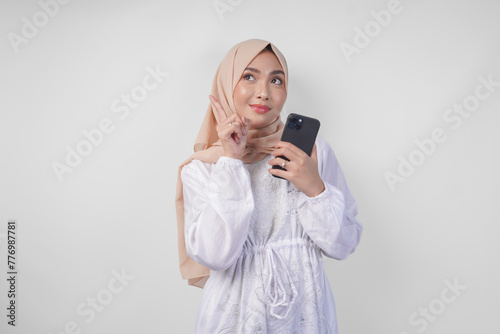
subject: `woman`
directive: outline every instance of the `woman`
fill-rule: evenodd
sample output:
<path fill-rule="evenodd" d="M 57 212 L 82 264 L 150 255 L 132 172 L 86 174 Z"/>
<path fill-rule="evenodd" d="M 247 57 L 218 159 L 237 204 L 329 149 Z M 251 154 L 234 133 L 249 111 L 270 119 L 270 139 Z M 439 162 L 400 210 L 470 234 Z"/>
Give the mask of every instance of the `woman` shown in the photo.
<path fill-rule="evenodd" d="M 195 153 L 180 166 L 176 202 L 178 221 L 180 264 L 182 274 L 189 284 L 204 287 L 195 333 L 337 333 L 334 299 L 323 267 L 322 254 L 332 258 L 343 259 L 353 252 L 359 241 L 363 227 L 356 221 L 357 205 L 349 190 L 334 153 L 326 142 L 318 138 L 310 157 L 294 145 L 280 141 L 283 126 L 280 113 L 287 96 L 288 69 L 285 59 L 279 50 L 267 41 L 252 39 L 237 44 L 228 53 L 219 66 L 213 84 L 209 107 L 195 145 Z M 284 166 L 286 170 L 272 169 L 273 165 Z M 277 156 L 287 156 L 287 162 Z M 281 176 L 284 180 L 272 176 Z"/>

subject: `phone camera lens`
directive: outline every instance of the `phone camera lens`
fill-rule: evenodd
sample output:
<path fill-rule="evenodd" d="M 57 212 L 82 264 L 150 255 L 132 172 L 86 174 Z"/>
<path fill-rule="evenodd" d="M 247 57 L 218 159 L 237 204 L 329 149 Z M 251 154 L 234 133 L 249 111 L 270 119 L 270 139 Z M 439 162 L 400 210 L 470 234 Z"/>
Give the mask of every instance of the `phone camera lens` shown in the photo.
<path fill-rule="evenodd" d="M 296 117 L 292 117 L 291 116 L 290 121 L 294 123 L 297 122 L 297 118 Z"/>
<path fill-rule="evenodd" d="M 300 124 L 295 124 L 294 128 L 296 129 L 294 130 L 300 130 L 302 125 Z"/>

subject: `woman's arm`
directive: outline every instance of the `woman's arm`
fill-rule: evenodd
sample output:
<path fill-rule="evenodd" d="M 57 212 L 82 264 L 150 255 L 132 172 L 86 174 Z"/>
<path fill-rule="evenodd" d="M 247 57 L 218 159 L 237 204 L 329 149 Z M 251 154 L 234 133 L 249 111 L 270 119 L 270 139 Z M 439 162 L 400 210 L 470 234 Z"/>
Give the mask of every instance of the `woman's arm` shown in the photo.
<path fill-rule="evenodd" d="M 307 234 L 321 249 L 326 256 L 338 259 L 344 259 L 354 251 L 359 242 L 362 231 L 362 225 L 356 220 L 357 212 L 357 204 L 348 187 L 344 176 L 332 149 L 326 142 L 319 138 L 316 142 L 318 158 L 318 169 L 325 186 L 325 190 L 320 194 L 314 197 L 309 197 L 302 193 L 299 196 L 299 218 L 304 229 Z"/>
<path fill-rule="evenodd" d="M 213 270 L 224 270 L 231 266 L 240 255 L 243 245 L 247 238 L 250 223 L 250 219 L 254 209 L 254 201 L 250 183 L 250 177 L 241 160 L 222 156 L 215 165 L 195 160 L 182 168 L 181 175 L 183 185 L 185 216 L 185 237 L 187 254 L 195 261 Z"/>

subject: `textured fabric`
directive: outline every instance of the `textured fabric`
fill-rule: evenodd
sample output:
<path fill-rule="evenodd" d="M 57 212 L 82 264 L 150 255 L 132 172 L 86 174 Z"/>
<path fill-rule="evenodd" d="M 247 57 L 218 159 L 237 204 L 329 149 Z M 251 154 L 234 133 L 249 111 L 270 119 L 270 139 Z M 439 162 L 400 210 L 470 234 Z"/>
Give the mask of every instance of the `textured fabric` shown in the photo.
<path fill-rule="evenodd" d="M 182 181 L 180 177 L 180 172 L 183 166 L 194 159 L 209 163 L 215 163 L 224 153 L 217 134 L 216 127 L 219 123 L 219 114 L 210 103 L 199 131 L 194 147 L 195 153 L 186 160 L 179 166 L 175 199 L 178 231 L 179 266 L 183 278 L 188 280 L 188 284 L 196 286 L 203 287 L 210 273 L 209 269 L 194 261 L 187 255 L 184 237 L 184 205 Z M 286 61 L 283 55 L 272 43 L 258 39 L 251 39 L 239 43 L 231 48 L 220 64 L 215 75 L 211 93 L 222 105 L 227 117 L 236 112 L 234 105 L 233 96 L 234 89 L 239 81 L 244 70 L 261 51 L 270 45 L 282 67 L 285 75 L 285 89 L 287 89 L 288 77 L 288 70 Z M 246 147 L 242 158 L 243 162 L 254 162 L 261 153 L 271 153 L 274 149 L 273 145 L 280 139 L 283 127 L 282 120 L 278 117 L 272 122 L 263 128 L 255 129 L 251 128 L 248 130 Z"/>
<path fill-rule="evenodd" d="M 183 168 L 181 173 L 185 197 L 185 236 L 187 252 L 191 258 L 212 270 L 204 289 L 197 317 L 196 333 L 309 333 L 314 334 L 337 333 L 337 328 L 334 298 L 324 270 L 322 255 L 342 260 L 354 251 L 360 239 L 362 227 L 356 219 L 357 205 L 348 188 L 341 170 L 333 152 L 326 142 L 318 138 L 316 142 L 318 155 L 318 167 L 326 189 L 316 197 L 309 197 L 297 190 L 291 182 L 275 178 L 268 172 L 270 155 L 258 162 L 244 164 L 241 160 L 222 157 L 214 164 L 194 160 Z"/>

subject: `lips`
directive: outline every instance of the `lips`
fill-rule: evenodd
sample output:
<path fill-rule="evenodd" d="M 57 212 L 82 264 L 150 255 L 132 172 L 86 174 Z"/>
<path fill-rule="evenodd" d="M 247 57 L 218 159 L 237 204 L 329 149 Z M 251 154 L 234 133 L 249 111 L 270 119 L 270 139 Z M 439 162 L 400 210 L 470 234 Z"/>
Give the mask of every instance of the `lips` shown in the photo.
<path fill-rule="evenodd" d="M 267 106 L 259 104 L 251 104 L 250 107 L 255 111 L 258 113 L 267 113 L 271 108 Z"/>

